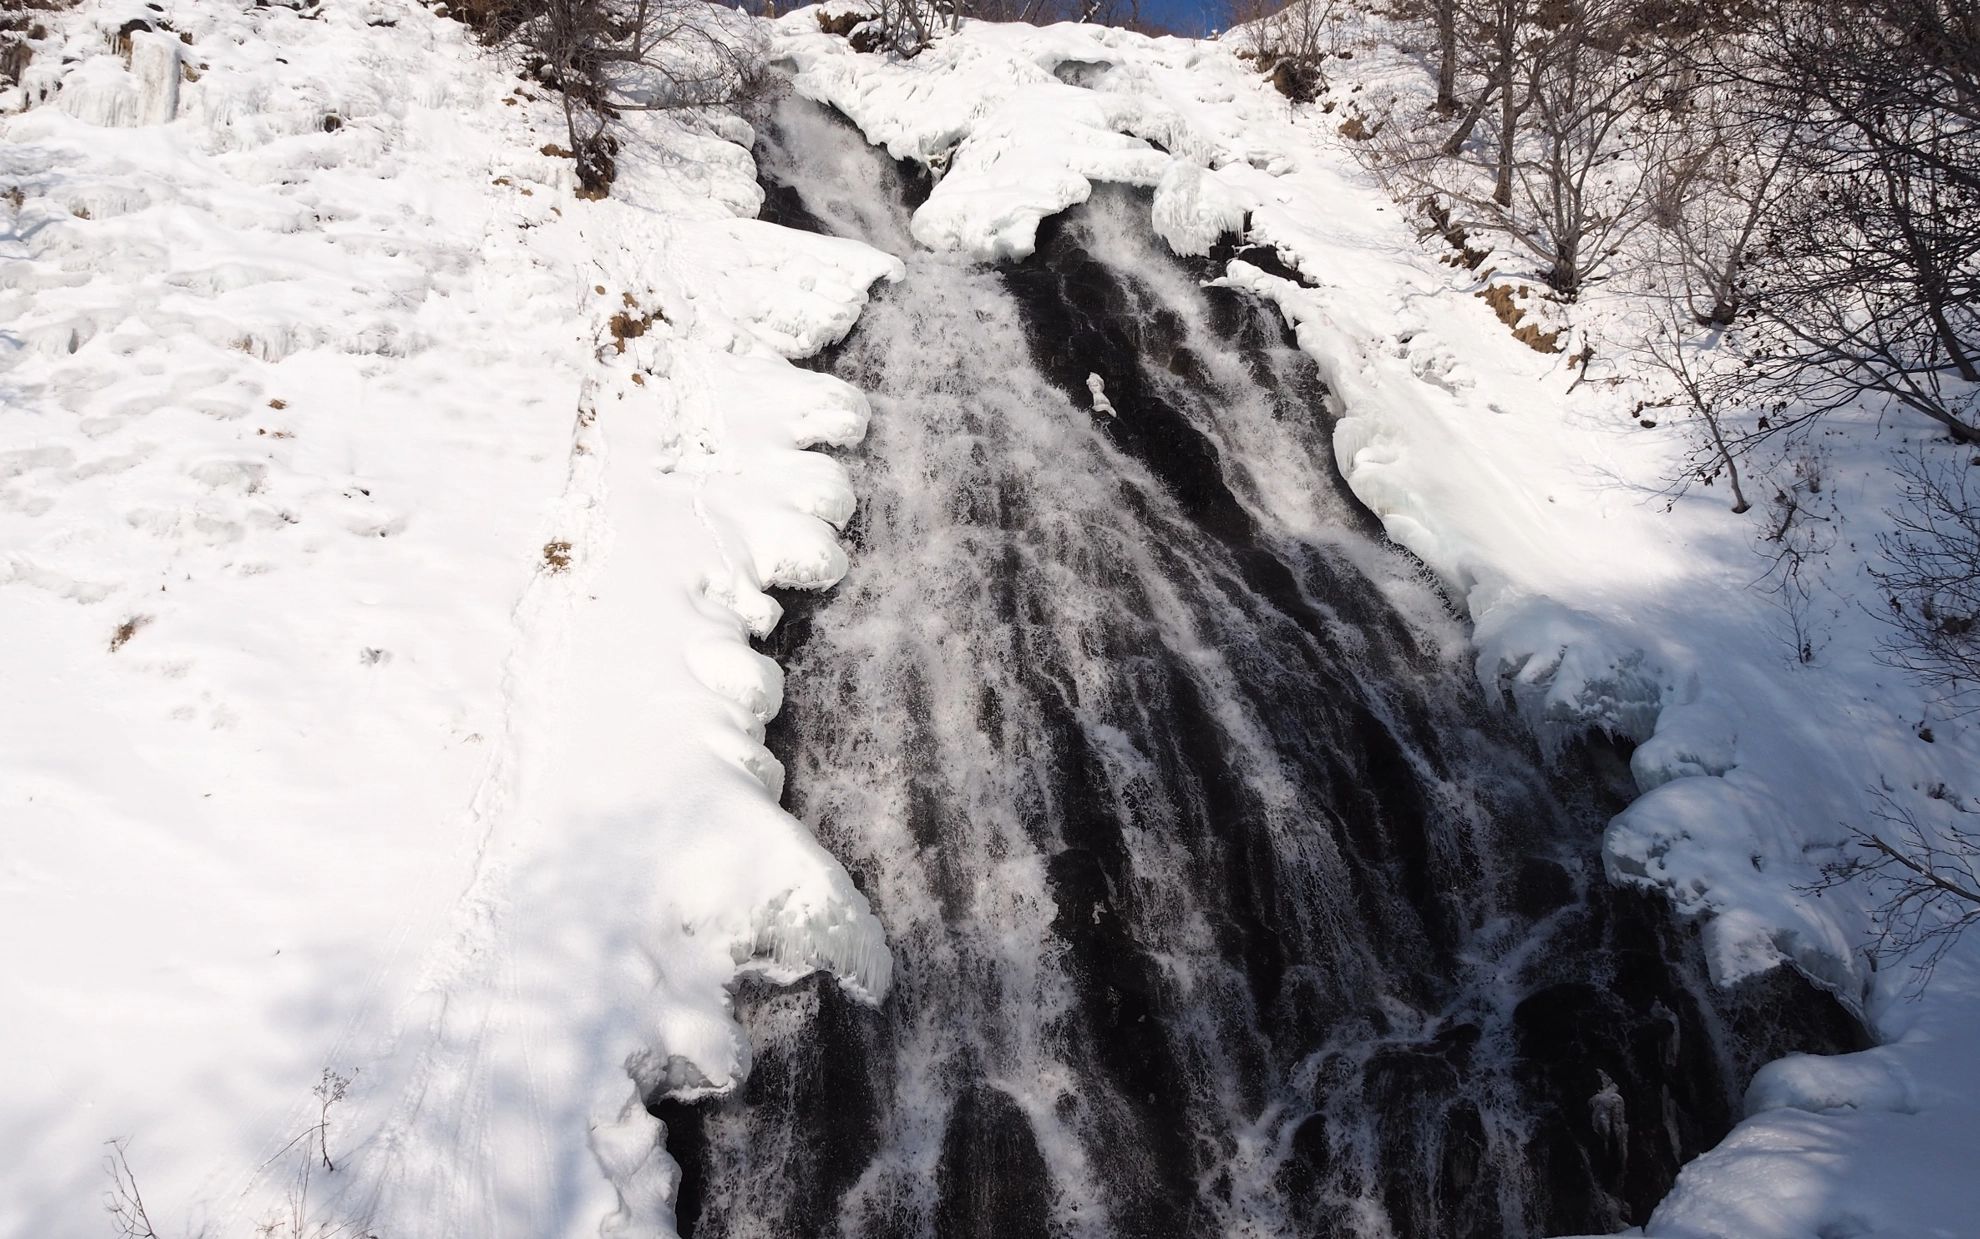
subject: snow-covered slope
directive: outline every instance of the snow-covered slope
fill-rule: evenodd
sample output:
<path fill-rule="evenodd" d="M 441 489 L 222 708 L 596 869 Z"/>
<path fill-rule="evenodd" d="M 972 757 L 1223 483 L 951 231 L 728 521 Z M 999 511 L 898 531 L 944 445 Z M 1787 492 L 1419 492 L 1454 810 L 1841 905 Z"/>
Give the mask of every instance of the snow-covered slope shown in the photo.
<path fill-rule="evenodd" d="M 1910 970 L 1873 974 L 1862 952 L 1872 891 L 1810 892 L 1852 825 L 1869 823 L 1880 790 L 1933 820 L 1979 794 L 1980 736 L 1875 659 L 1879 598 L 1869 572 L 1894 494 L 1890 447 L 1927 438 L 1922 428 L 1841 417 L 1782 474 L 1818 477 L 1820 520 L 1840 522 L 1809 609 L 1816 657 L 1804 664 L 1775 595 L 1747 587 L 1765 574 L 1754 521 L 1731 517 L 1708 490 L 1669 501 L 1682 444 L 1639 423 L 1627 365 L 1578 370 L 1573 353 L 1627 341 L 1632 309 L 1625 288 L 1591 298 L 1561 353 L 1540 354 L 1515 341 L 1477 294 L 1480 277 L 1444 263 L 1358 165 L 1337 130 L 1361 82 L 1386 89 L 1421 70 L 1390 48 L 1370 47 L 1325 104 L 1294 109 L 1227 46 L 1084 27 L 970 27 L 905 64 L 854 53 L 800 12 L 782 24 L 800 92 L 839 108 L 890 153 L 948 169 L 912 223 L 919 241 L 992 259 L 1029 253 L 1039 218 L 1084 199 L 1096 179 L 1154 187 L 1152 225 L 1181 253 L 1198 253 L 1239 227 L 1298 270 L 1297 283 L 1237 259 L 1226 278 L 1278 303 L 1338 400 L 1337 459 L 1353 491 L 1438 577 L 1474 620 L 1479 673 L 1552 742 L 1593 727 L 1638 740 L 1632 768 L 1643 795 L 1607 833 L 1611 877 L 1656 888 L 1701 921 L 1714 977 L 1726 984 L 1790 962 L 1866 1014 L 1885 1045 L 1861 1055 L 1783 1063 L 1755 1084 L 1748 1124 L 1686 1174 L 1649 1235 L 1964 1234 L 1980 1195 L 1955 1164 L 1980 1146 L 1980 1082 L 1971 1068 L 1980 942 L 1965 942 L 1918 999 Z"/>
<path fill-rule="evenodd" d="M 0 785 L 6 800 L 0 936 L 12 949 L 0 993 L 0 1234 L 97 1234 L 106 1139 L 129 1138 L 127 1158 L 160 1233 L 251 1234 L 271 1209 L 286 1218 L 324 1071 L 350 1078 L 305 1214 L 398 1235 L 590 1234 L 615 1210 L 624 1234 L 665 1233 L 670 1173 L 639 1090 L 724 1086 L 747 1067 L 723 989 L 741 966 L 788 974 L 829 966 L 858 994 L 883 995 L 891 965 L 877 925 L 841 870 L 776 803 L 781 772 L 758 741 L 779 700 L 780 673 L 747 645 L 778 618 L 765 586 L 826 586 L 844 567 L 833 529 L 852 509 L 842 469 L 806 446 L 857 441 L 866 415 L 861 394 L 787 362 L 842 335 L 892 258 L 759 223 L 746 127 L 700 132 L 657 119 L 630 141 L 613 201 L 576 201 L 568 161 L 537 152 L 561 136 L 560 114 L 455 25 L 413 5 L 328 1 L 319 10 L 93 3 L 59 14 L 0 125 L 0 324 L 0 683 Z"/>
<path fill-rule="evenodd" d="M 83 1235 L 101 1228 L 102 1141 L 121 1137 L 159 1233 L 246 1234 L 305 1190 L 311 1219 L 398 1235 L 668 1234 L 673 1174 L 639 1090 L 725 1088 L 748 1067 L 723 991 L 738 969 L 832 970 L 858 996 L 883 995 L 891 964 L 877 926 L 843 872 L 776 804 L 780 772 L 760 741 L 781 677 L 747 642 L 778 619 L 765 586 L 827 586 L 844 567 L 833 531 L 852 511 L 843 471 L 807 446 L 857 441 L 866 415 L 861 394 L 788 363 L 844 334 L 892 258 L 760 223 L 743 127 L 641 119 L 611 200 L 576 200 L 557 109 L 451 23 L 398 0 L 327 0 L 313 9 L 90 1 L 59 14 L 0 124 L 0 789 L 6 808 L 0 939 L 15 945 L 0 991 L 0 1234 Z M 1242 224 L 1298 267 L 1300 284 L 1238 262 L 1228 277 L 1278 302 L 1337 395 L 1339 461 L 1354 490 L 1475 620 L 1480 672 L 1547 734 L 1596 725 L 1635 735 L 1641 800 L 1609 832 L 1615 876 L 1658 886 L 1706 922 L 1714 967 L 1727 982 L 1790 959 L 1865 1007 L 1886 1045 L 1842 1060 L 1789 1060 L 1762 1075 L 1746 1126 L 1687 1172 L 1650 1235 L 1963 1234 L 1980 1199 L 1958 1161 L 1979 1145 L 1980 965 L 1953 955 L 1922 1000 L 1862 968 L 1860 900 L 1799 890 L 1877 789 L 1970 788 L 1980 743 L 1873 661 L 1863 568 L 1889 481 L 1870 427 L 1846 426 L 1828 450 L 1829 492 L 1857 523 L 1840 541 L 1823 656 L 1796 664 L 1756 576 L 1748 529 L 1699 495 L 1667 512 L 1659 488 L 1677 449 L 1620 412 L 1624 398 L 1521 346 L 1358 169 L 1318 109 L 1292 110 L 1224 47 L 1087 28 L 968 27 L 907 65 L 853 53 L 800 11 L 778 27 L 800 91 L 844 110 L 877 144 L 946 169 L 913 226 L 920 243 L 998 258 L 1028 253 L 1038 221 L 1110 179 L 1154 188 L 1154 228 L 1189 253 Z M 296 1184 L 325 1071 L 351 1080 L 326 1142 L 340 1169 Z"/>

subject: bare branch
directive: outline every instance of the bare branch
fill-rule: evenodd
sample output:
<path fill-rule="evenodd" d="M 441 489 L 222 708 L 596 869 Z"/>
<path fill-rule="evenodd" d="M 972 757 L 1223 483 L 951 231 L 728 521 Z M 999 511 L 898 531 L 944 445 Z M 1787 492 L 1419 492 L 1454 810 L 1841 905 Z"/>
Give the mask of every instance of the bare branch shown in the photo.
<path fill-rule="evenodd" d="M 104 1156 L 104 1167 L 113 1184 L 105 1193 L 105 1209 L 111 1214 L 120 1239 L 159 1239 L 150 1219 L 136 1178 L 128 1163 L 127 1153 L 129 1139 L 125 1137 L 105 1142 L 111 1151 Z"/>
<path fill-rule="evenodd" d="M 1927 795 L 1951 809 L 1951 820 L 1937 825 L 1925 822 L 1885 790 L 1876 791 L 1875 826 L 1850 830 L 1858 854 L 1825 867 L 1823 880 L 1813 889 L 1826 889 L 1852 882 L 1865 882 L 1881 899 L 1871 912 L 1875 935 L 1869 949 L 1873 960 L 1909 960 L 1914 968 L 1913 991 L 1926 984 L 1939 961 L 1967 929 L 1980 922 L 1980 834 L 1959 819 L 1978 816 L 1942 784 L 1928 790 Z"/>

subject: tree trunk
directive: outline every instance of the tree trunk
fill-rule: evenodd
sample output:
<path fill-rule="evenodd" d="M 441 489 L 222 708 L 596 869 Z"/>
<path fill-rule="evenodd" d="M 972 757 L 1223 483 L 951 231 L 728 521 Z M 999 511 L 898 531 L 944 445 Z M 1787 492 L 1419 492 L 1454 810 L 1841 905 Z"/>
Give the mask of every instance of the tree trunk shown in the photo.
<path fill-rule="evenodd" d="M 1510 57 L 1507 58 L 1507 79 L 1500 88 L 1500 128 L 1496 178 L 1493 200 L 1502 207 L 1511 208 L 1513 201 L 1513 170 L 1517 112 L 1511 77 Z"/>
<path fill-rule="evenodd" d="M 1436 108 L 1440 113 L 1449 114 L 1456 111 L 1457 103 L 1455 95 L 1457 51 L 1457 25 L 1456 0 L 1436 0 L 1436 20 L 1439 55 Z"/>
<path fill-rule="evenodd" d="M 1501 0 L 1498 29 L 1500 124 L 1498 164 L 1493 200 L 1502 207 L 1511 207 L 1513 200 L 1513 166 L 1518 108 L 1514 88 L 1517 35 L 1518 0 Z"/>
<path fill-rule="evenodd" d="M 1495 96 L 1496 83 L 1488 83 L 1473 102 L 1470 109 L 1444 144 L 1441 152 L 1447 157 L 1454 156 L 1460 151 Z"/>

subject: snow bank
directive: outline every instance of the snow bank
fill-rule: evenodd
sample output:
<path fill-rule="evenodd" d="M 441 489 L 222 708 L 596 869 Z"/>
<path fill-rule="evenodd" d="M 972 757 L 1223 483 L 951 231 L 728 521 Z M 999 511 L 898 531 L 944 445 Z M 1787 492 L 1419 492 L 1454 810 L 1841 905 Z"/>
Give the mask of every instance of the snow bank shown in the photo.
<path fill-rule="evenodd" d="M 0 1036 L 0 1233 L 70 1236 L 101 1227 L 102 1141 L 121 1137 L 160 1232 L 243 1235 L 292 1205 L 298 1146 L 326 1069 L 348 1081 L 329 1129 L 337 1173 L 317 1175 L 302 1206 L 309 1224 L 424 1236 L 671 1234 L 675 1171 L 644 1101 L 732 1089 L 750 1066 L 727 990 L 744 971 L 790 979 L 825 968 L 864 1001 L 885 996 L 893 964 L 878 923 L 843 870 L 777 802 L 783 773 L 761 740 L 782 699 L 782 672 L 750 646 L 780 619 L 769 589 L 829 586 L 846 568 L 836 535 L 854 506 L 844 469 L 810 447 L 857 443 L 869 414 L 862 394 L 789 362 L 841 338 L 894 258 L 759 223 L 746 125 L 649 118 L 626 144 L 614 199 L 576 200 L 557 107 L 424 7 L 385 2 L 244 8 L 103 1 L 58 14 L 23 87 L 0 99 L 0 181 L 23 199 L 0 207 L 0 385 L 8 434 L 0 454 L 0 669 L 13 707 L 0 717 L 0 771 L 11 827 L 0 936 L 38 947 L 8 971 Z"/>

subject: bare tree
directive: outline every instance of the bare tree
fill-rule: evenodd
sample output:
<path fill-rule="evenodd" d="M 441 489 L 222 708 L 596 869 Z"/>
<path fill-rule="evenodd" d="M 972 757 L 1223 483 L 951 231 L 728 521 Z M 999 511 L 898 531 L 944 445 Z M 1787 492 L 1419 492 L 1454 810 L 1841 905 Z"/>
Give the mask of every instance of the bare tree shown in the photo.
<path fill-rule="evenodd" d="M 1693 79 L 1674 86 L 1651 110 L 1654 122 L 1646 163 L 1646 197 L 1651 222 L 1659 228 L 1661 258 L 1697 324 L 1714 328 L 1729 327 L 1739 314 L 1749 258 L 1781 211 L 1798 145 L 1804 140 L 1804 116 L 1742 106 L 1738 87 L 1709 63 L 1715 49 L 1703 44 L 1709 85 L 1696 81 L 1697 61 L 1690 62 L 1680 76 Z"/>
<path fill-rule="evenodd" d="M 1433 16 L 1438 48 L 1436 110 L 1441 114 L 1450 114 L 1457 109 L 1456 91 L 1458 46 L 1457 42 L 1458 0 L 1433 0 Z"/>
<path fill-rule="evenodd" d="M 1441 145 L 1440 152 L 1445 157 L 1459 157 L 1495 102 L 1498 106 L 1493 167 L 1495 171 L 1492 201 L 1504 208 L 1512 204 L 1512 170 L 1522 101 L 1517 91 L 1523 45 L 1533 18 L 1533 0 L 1451 0 L 1449 19 L 1450 54 L 1439 65 L 1439 112 L 1455 111 L 1456 98 L 1444 99 L 1444 79 L 1449 76 L 1454 93 L 1458 75 L 1467 69 L 1482 80 L 1459 119 Z M 1440 51 L 1445 38 L 1442 10 L 1438 11 Z"/>
<path fill-rule="evenodd" d="M 1398 198 L 1433 201 L 1463 233 L 1498 233 L 1537 259 L 1542 280 L 1569 301 L 1600 273 L 1644 215 L 1641 209 L 1648 185 L 1639 156 L 1645 106 L 1674 60 L 1673 44 L 1642 29 L 1632 0 L 1555 0 L 1541 7 L 1528 0 L 1483 0 L 1460 9 L 1461 59 L 1476 86 L 1454 125 L 1438 139 L 1434 127 L 1390 115 L 1377 126 L 1386 136 L 1372 147 L 1372 161 Z"/>
<path fill-rule="evenodd" d="M 1532 153 L 1509 164 L 1525 212 L 1505 211 L 1500 222 L 1506 231 L 1544 264 L 1543 279 L 1566 299 L 1573 300 L 1643 218 L 1640 210 L 1646 183 L 1640 164 L 1629 159 L 1649 88 L 1673 61 L 1670 48 L 1653 40 L 1639 40 L 1631 0 L 1572 0 L 1553 9 L 1545 34 L 1528 41 L 1526 100 Z M 1500 192 L 1509 166 L 1503 159 L 1493 201 L 1503 208 L 1513 205 Z"/>
<path fill-rule="evenodd" d="M 1077 11 L 1074 21 L 1084 24 L 1097 24 L 1121 26 L 1130 28 L 1139 27 L 1143 22 L 1141 0 L 1075 0 Z"/>

